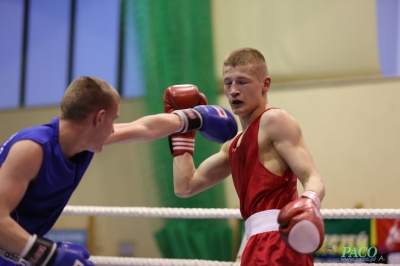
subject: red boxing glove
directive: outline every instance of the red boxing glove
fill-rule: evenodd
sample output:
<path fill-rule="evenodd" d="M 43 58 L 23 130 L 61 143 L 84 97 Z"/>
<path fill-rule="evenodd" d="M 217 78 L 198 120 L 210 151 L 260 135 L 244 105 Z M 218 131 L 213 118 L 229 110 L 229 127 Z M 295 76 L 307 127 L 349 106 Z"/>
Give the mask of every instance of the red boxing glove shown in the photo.
<path fill-rule="evenodd" d="M 324 224 L 322 216 L 320 212 L 320 200 L 315 191 L 305 191 L 301 197 L 286 205 L 280 212 L 278 216 L 279 230 L 282 239 L 287 245 L 300 254 L 310 254 L 318 250 L 322 245 L 324 241 Z"/>
<path fill-rule="evenodd" d="M 164 96 L 164 111 L 167 113 L 171 113 L 176 110 L 192 108 L 198 105 L 206 105 L 208 101 L 204 94 L 198 91 L 197 86 L 189 84 L 185 85 L 176 85 L 168 87 L 165 91 Z M 187 152 L 193 155 L 194 151 L 194 146 L 196 130 L 193 130 L 188 132 L 182 133 L 175 133 L 169 136 L 169 141 L 171 153 L 174 157 L 177 156 L 182 155 Z M 182 128 L 178 131 L 186 131 L 183 127 L 186 126 L 182 123 Z"/>

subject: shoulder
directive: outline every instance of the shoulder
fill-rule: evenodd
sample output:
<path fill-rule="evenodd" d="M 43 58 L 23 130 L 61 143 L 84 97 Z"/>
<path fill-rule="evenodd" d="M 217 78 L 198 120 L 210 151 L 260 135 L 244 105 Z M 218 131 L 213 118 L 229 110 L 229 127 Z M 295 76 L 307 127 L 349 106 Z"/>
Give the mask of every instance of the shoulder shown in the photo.
<path fill-rule="evenodd" d="M 18 165 L 22 165 L 27 168 L 27 165 L 35 165 L 39 163 L 40 164 L 42 160 L 43 156 L 43 149 L 41 145 L 31 140 L 20 140 L 15 143 L 11 146 L 7 157 L 8 157 L 6 161 L 15 161 Z"/>
<path fill-rule="evenodd" d="M 9 145 L 12 145 L 23 140 L 30 140 L 37 143 L 41 145 L 45 145 L 46 143 L 50 143 L 55 135 L 57 134 L 57 131 L 50 125 L 46 124 L 46 125 L 35 126 L 26 128 L 17 132 L 10 138 Z M 9 143 L 4 143 L 5 145 Z"/>
<path fill-rule="evenodd" d="M 0 145 L 0 154 L 4 160 L 4 156 L 7 156 L 8 152 L 13 148 L 17 150 L 22 149 L 38 148 L 38 147 L 42 150 L 43 145 L 51 140 L 52 133 L 48 128 L 41 126 L 33 126 L 35 127 L 30 127 L 19 131 L 14 134 L 8 139 Z"/>
<path fill-rule="evenodd" d="M 289 113 L 282 109 L 271 109 L 265 112 L 264 112 L 261 118 L 260 123 L 260 130 L 266 132 L 269 136 L 273 138 L 282 137 L 289 135 L 297 134 L 301 134 L 301 130 L 298 123 Z"/>
<path fill-rule="evenodd" d="M 7 155 L 7 159 L 3 163 L 0 169 L 1 169 L 4 175 L 12 179 L 16 182 L 22 181 L 23 182 L 28 182 L 32 180 L 36 177 L 39 172 L 42 165 L 43 159 L 43 150 L 41 145 L 33 141 L 29 140 L 22 140 L 15 143 L 11 147 Z"/>
<path fill-rule="evenodd" d="M 43 149 L 41 145 L 38 143 L 34 141 L 27 139 L 23 139 L 18 141 L 11 147 L 10 152 L 12 151 L 16 151 L 21 152 L 21 154 L 25 156 L 25 154 L 30 155 L 37 153 L 42 153 Z"/>
<path fill-rule="evenodd" d="M 288 123 L 297 123 L 296 121 L 289 113 L 282 109 L 274 108 L 275 109 L 270 109 L 264 112 L 261 117 L 260 124 L 267 125 L 281 124 Z"/>

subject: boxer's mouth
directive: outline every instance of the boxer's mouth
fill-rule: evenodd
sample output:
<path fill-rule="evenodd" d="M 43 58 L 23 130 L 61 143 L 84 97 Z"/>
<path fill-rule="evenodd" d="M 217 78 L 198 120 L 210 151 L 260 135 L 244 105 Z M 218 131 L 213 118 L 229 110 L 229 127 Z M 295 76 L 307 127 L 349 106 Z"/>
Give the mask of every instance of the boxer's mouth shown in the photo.
<path fill-rule="evenodd" d="M 232 102 L 231 100 L 231 105 L 234 106 L 236 106 L 242 104 L 243 102 L 239 100 L 233 100 Z"/>

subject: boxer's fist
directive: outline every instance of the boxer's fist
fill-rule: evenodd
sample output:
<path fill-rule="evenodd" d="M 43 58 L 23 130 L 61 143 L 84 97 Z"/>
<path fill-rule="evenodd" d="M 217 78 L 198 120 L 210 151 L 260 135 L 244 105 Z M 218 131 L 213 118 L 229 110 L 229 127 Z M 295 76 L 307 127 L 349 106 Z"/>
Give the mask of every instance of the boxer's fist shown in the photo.
<path fill-rule="evenodd" d="M 314 191 L 306 191 L 301 197 L 286 205 L 280 212 L 278 216 L 279 230 L 282 239 L 287 245 L 300 254 L 310 254 L 318 250 L 322 245 L 324 241 L 324 225 L 322 216 L 319 209 L 320 207 L 319 199 Z"/>
<path fill-rule="evenodd" d="M 204 105 L 208 103 L 207 99 L 204 94 L 199 92 L 198 88 L 194 85 L 186 84 L 188 85 L 176 85 L 168 87 L 165 91 L 164 96 L 164 113 L 171 113 L 177 110 L 190 108 L 194 107 L 198 105 Z M 186 133 L 175 133 L 169 136 L 169 146 L 172 153 L 174 157 L 177 156 L 182 155 L 187 152 L 193 155 L 194 151 L 195 138 L 196 130 L 188 130 L 184 123 L 182 123 L 182 128 L 178 131 Z"/>
<path fill-rule="evenodd" d="M 88 259 L 90 255 L 87 249 L 83 246 L 74 243 L 59 242 L 57 245 L 57 251 L 55 255 L 54 262 L 49 265 L 60 266 L 94 266 L 93 262 L 89 261 Z"/>
<path fill-rule="evenodd" d="M 181 118 L 183 125 L 183 132 L 199 129 L 203 136 L 210 140 L 218 142 L 223 143 L 229 140 L 234 137 L 237 133 L 237 124 L 235 119 L 231 113 L 225 109 L 219 106 L 213 105 L 201 105 L 190 109 L 176 110 L 173 113 L 177 115 Z"/>
<path fill-rule="evenodd" d="M 200 113 L 202 117 L 203 121 L 202 125 L 199 130 L 202 135 L 208 139 L 216 142 L 223 143 L 233 138 L 237 134 L 238 128 L 237 124 L 235 119 L 231 113 L 225 109 L 219 106 L 201 105 L 203 106 L 196 106 L 194 109 Z"/>

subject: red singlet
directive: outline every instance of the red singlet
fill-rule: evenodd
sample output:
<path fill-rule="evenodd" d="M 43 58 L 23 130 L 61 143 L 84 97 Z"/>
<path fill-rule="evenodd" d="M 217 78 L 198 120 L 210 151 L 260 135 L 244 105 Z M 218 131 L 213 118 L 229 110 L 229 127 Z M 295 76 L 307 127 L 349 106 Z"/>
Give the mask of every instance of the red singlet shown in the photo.
<path fill-rule="evenodd" d="M 262 211 L 274 209 L 280 209 L 290 202 L 298 198 L 297 187 L 297 178 L 289 167 L 282 175 L 275 175 L 263 166 L 260 162 L 258 154 L 258 132 L 260 121 L 264 111 L 260 116 L 255 119 L 250 125 L 243 136 L 239 146 L 237 148 L 237 143 L 242 133 L 235 137 L 229 148 L 229 155 L 230 163 L 234 185 L 240 201 L 240 208 L 241 214 L 244 220 L 248 219 L 251 215 Z M 313 260 L 312 255 L 300 255 L 291 250 L 281 239 L 278 231 L 271 231 L 253 235 L 248 241 L 241 258 L 241 266 L 259 266 L 263 265 L 274 266 L 304 266 L 313 265 Z"/>

